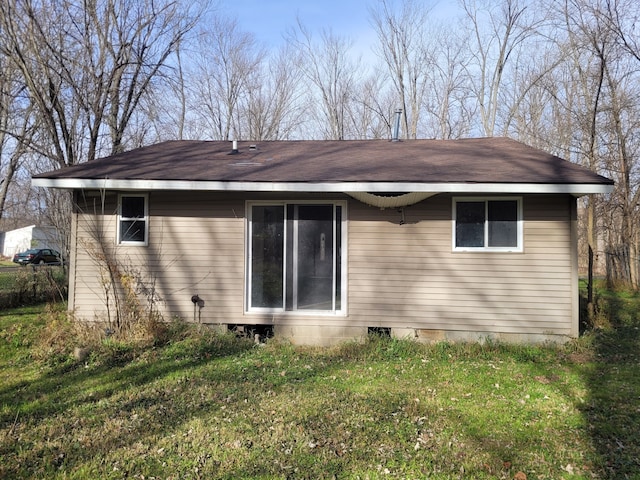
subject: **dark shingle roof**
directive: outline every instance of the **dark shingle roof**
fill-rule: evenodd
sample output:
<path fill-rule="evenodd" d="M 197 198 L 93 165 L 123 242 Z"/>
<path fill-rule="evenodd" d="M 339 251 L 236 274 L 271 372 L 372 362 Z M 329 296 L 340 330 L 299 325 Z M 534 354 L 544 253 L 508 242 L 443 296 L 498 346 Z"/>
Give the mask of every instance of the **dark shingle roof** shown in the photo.
<path fill-rule="evenodd" d="M 396 142 L 381 140 L 341 141 L 286 141 L 238 142 L 238 154 L 231 154 L 231 142 L 209 141 L 168 141 L 36 176 L 45 179 L 107 179 L 163 181 L 278 182 L 337 183 L 342 182 L 459 183 L 597 184 L 610 186 L 613 182 L 582 167 L 545 152 L 507 138 L 480 138 L 457 140 L 412 140 Z"/>

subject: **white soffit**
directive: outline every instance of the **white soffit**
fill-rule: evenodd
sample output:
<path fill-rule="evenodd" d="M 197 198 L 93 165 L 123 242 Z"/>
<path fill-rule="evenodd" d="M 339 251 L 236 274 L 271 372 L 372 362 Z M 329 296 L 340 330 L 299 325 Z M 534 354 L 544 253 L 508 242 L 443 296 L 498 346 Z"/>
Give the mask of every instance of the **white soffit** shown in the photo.
<path fill-rule="evenodd" d="M 32 185 L 39 187 L 73 189 L 134 190 L 143 191 L 164 190 L 187 191 L 224 191 L 257 192 L 335 192 L 352 194 L 357 192 L 374 194 L 390 192 L 405 193 L 427 193 L 431 194 L 446 193 L 536 193 L 542 194 L 564 193 L 577 195 L 611 193 L 614 185 L 600 184 L 539 184 L 517 183 L 428 183 L 364 182 L 307 183 L 303 182 L 239 182 L 175 180 L 171 181 L 147 180 L 57 178 L 32 178 Z"/>

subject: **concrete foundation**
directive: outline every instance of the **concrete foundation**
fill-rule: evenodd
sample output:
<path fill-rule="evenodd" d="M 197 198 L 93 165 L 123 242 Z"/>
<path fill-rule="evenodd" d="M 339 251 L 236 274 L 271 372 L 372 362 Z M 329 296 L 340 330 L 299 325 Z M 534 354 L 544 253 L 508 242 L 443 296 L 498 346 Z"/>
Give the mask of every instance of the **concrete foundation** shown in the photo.
<path fill-rule="evenodd" d="M 485 332 L 465 331 L 432 330 L 426 329 L 398 329 L 394 328 L 391 335 L 396 338 L 412 338 L 420 342 L 428 343 L 449 342 L 467 342 L 482 343 L 489 341 L 516 344 L 522 344 L 565 343 L 571 339 L 569 336 L 540 334 L 518 333 Z"/>
<path fill-rule="evenodd" d="M 539 334 L 461 331 L 406 328 L 391 328 L 390 333 L 392 338 L 412 340 L 423 343 L 456 342 L 464 342 L 483 343 L 489 341 L 516 344 L 533 344 L 554 343 L 561 344 L 571 340 L 570 336 Z M 275 324 L 273 328 L 274 338 L 284 340 L 294 345 L 305 346 L 317 346 L 322 347 L 331 346 L 350 341 L 365 341 L 368 335 L 368 327 L 356 327 L 305 325 L 287 326 Z M 222 332 L 226 331 L 227 325 L 216 325 L 211 327 L 218 329 Z"/>
<path fill-rule="evenodd" d="M 295 345 L 316 346 L 331 346 L 348 341 L 363 341 L 367 338 L 368 327 L 308 326 L 288 326 L 274 325 L 274 331 L 275 337 L 287 340 Z"/>

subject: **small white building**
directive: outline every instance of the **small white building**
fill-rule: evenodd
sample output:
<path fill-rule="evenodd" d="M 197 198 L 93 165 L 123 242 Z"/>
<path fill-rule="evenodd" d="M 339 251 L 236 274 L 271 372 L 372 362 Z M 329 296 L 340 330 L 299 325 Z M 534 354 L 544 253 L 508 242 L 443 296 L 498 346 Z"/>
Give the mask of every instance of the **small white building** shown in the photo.
<path fill-rule="evenodd" d="M 0 232 L 0 248 L 3 256 L 12 258 L 17 253 L 25 251 L 32 248 L 51 248 L 60 251 L 58 236 L 55 227 L 38 227 L 35 225 L 31 225 L 25 227 L 5 232 Z"/>

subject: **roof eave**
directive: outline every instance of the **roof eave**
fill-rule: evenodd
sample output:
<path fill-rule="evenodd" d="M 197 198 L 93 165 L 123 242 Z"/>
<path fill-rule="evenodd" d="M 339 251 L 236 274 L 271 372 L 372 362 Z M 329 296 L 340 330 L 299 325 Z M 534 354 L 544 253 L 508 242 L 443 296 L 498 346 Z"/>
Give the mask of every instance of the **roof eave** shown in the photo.
<path fill-rule="evenodd" d="M 165 190 L 185 191 L 292 192 L 417 192 L 450 193 L 532 193 L 540 194 L 559 193 L 578 195 L 611 193 L 614 185 L 603 183 L 477 183 L 467 182 L 451 183 L 447 182 L 435 183 L 405 182 L 322 182 L 315 183 L 299 182 L 254 182 L 163 180 L 103 179 L 46 178 L 32 178 L 32 185 L 38 187 L 68 189 L 131 190 L 142 191 Z"/>

